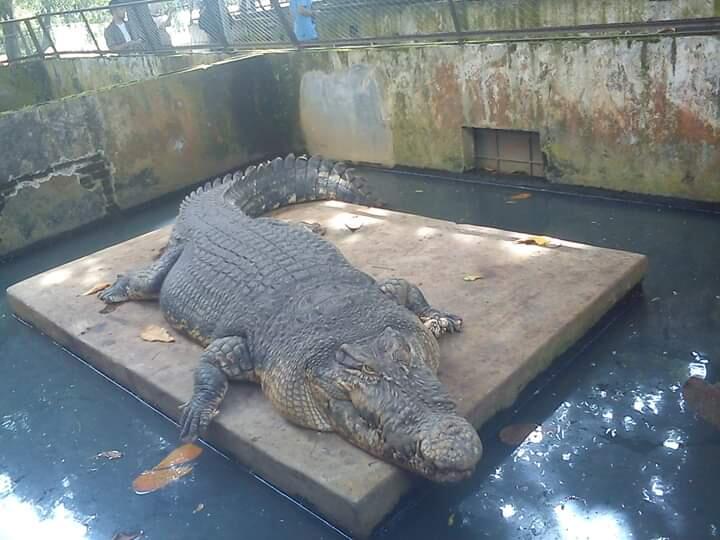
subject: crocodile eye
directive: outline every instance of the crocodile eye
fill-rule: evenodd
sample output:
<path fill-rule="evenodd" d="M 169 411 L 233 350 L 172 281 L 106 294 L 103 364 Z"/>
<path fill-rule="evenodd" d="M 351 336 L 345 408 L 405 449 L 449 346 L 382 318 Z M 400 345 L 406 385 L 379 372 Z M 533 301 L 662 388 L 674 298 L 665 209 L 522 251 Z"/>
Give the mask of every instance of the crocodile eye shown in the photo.
<path fill-rule="evenodd" d="M 377 372 L 371 367 L 365 364 L 362 367 L 362 372 L 367 375 L 370 376 L 377 376 Z"/>

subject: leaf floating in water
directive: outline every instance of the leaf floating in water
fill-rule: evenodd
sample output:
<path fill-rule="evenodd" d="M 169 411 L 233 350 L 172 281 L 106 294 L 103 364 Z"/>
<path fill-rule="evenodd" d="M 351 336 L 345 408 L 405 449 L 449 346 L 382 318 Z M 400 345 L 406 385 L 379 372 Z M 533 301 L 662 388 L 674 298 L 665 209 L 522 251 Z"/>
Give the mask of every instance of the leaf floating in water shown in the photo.
<path fill-rule="evenodd" d="M 534 432 L 541 427 L 536 424 L 514 424 L 505 427 L 500 432 L 499 436 L 501 441 L 507 445 L 512 446 L 517 446 L 521 444 Z"/>
<path fill-rule="evenodd" d="M 155 468 L 156 469 L 166 468 L 190 462 L 194 460 L 202 454 L 202 448 L 192 443 L 187 443 L 175 449 L 162 460 Z"/>
<path fill-rule="evenodd" d="M 448 519 L 448 527 L 453 527 L 455 519 L 455 514 L 453 513 L 451 513 Z"/>
<path fill-rule="evenodd" d="M 143 536 L 143 532 L 142 531 L 138 532 L 130 533 L 123 532 L 119 532 L 113 535 L 112 540 L 135 540 L 139 539 Z"/>
<path fill-rule="evenodd" d="M 82 294 L 82 296 L 88 296 L 93 295 L 110 287 L 112 283 L 105 282 L 101 282 L 103 283 L 98 283 L 93 286 Z"/>
<path fill-rule="evenodd" d="M 534 245 L 544 247 L 556 247 L 556 245 L 551 243 L 551 239 L 543 236 L 532 236 L 525 239 L 519 239 L 515 242 L 519 244 Z"/>
<path fill-rule="evenodd" d="M 480 274 L 472 274 L 468 275 L 465 275 L 463 279 L 464 281 L 471 282 L 479 280 L 484 278 L 485 277 Z"/>
<path fill-rule="evenodd" d="M 416 190 L 415 189 L 415 193 L 424 193 L 424 190 L 420 189 Z"/>
<path fill-rule="evenodd" d="M 193 470 L 193 466 L 188 463 L 196 459 L 202 452 L 201 448 L 193 444 L 185 444 L 175 449 L 151 470 L 144 472 L 133 481 L 133 488 L 137 494 L 146 494 L 158 490 L 172 482 L 177 480 L 188 474 Z"/>
<path fill-rule="evenodd" d="M 177 480 L 190 473 L 194 468 L 189 465 L 181 465 L 163 469 L 155 469 L 144 472 L 133 481 L 133 489 L 137 494 L 142 495 L 156 491 Z"/>
<path fill-rule="evenodd" d="M 108 450 L 97 454 L 96 458 L 104 458 L 108 460 L 113 460 L 122 458 L 123 456 L 122 452 L 115 450 Z"/>
<path fill-rule="evenodd" d="M 171 336 L 165 328 L 154 325 L 149 325 L 141 332 L 140 336 L 144 341 L 155 342 L 161 342 L 168 343 L 176 341 L 173 336 Z"/>
<path fill-rule="evenodd" d="M 510 197 L 510 200 L 516 201 L 528 199 L 532 197 L 531 193 L 523 192 L 514 195 Z"/>
<path fill-rule="evenodd" d="M 202 511 L 204 509 L 204 505 L 205 504 L 201 503 L 197 505 L 197 507 L 193 510 L 193 514 L 195 514 Z"/>
<path fill-rule="evenodd" d="M 682 392 L 685 399 L 692 409 L 704 420 L 720 430 L 720 384 L 710 385 L 699 377 L 690 377 L 683 387 Z"/>

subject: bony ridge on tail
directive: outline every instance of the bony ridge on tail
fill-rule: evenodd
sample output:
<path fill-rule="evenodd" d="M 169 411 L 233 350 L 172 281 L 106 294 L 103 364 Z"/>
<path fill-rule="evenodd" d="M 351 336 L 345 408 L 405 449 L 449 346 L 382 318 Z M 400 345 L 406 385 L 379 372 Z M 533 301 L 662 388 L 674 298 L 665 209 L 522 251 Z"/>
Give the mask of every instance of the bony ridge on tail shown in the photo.
<path fill-rule="evenodd" d="M 377 206 L 363 179 L 343 164 L 315 156 L 308 158 L 290 154 L 208 183 L 184 199 L 165 251 L 150 266 L 127 273 L 99 295 L 105 303 L 158 299 L 162 312 L 171 325 L 205 347 L 194 375 L 194 391 L 181 413 L 181 439 L 191 442 L 206 433 L 232 381 L 258 382 L 277 411 L 294 424 L 315 430 L 333 432 L 373 455 L 433 481 L 450 482 L 470 477 L 483 451 L 475 428 L 461 415 L 437 376 L 440 359 L 438 337 L 462 330 L 461 318 L 430 306 L 419 288 L 401 278 L 378 281 L 351 265 L 334 245 L 306 227 L 260 216 L 277 207 L 305 201 L 334 200 Z"/>

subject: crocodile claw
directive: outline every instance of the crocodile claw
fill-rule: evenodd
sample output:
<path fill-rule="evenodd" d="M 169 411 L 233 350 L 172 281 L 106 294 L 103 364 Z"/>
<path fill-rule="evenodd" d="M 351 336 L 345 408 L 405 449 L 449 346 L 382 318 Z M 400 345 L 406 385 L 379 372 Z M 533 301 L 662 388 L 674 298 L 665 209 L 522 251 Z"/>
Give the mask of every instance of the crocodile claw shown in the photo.
<path fill-rule="evenodd" d="M 110 287 L 100 292 L 98 296 L 100 300 L 108 304 L 119 303 L 129 300 L 129 279 L 125 276 L 119 275 L 115 283 Z"/>
<path fill-rule="evenodd" d="M 431 331 L 436 338 L 438 338 L 442 335 L 448 333 L 460 332 L 462 329 L 463 322 L 461 318 L 455 315 L 441 312 L 437 310 L 434 310 L 421 318 L 421 319 L 426 328 Z"/>
<path fill-rule="evenodd" d="M 182 413 L 179 424 L 181 428 L 180 438 L 182 442 L 187 443 L 194 442 L 199 438 L 205 435 L 212 419 L 219 413 L 218 404 L 211 402 L 204 402 L 193 399 L 189 402 L 181 405 Z"/>

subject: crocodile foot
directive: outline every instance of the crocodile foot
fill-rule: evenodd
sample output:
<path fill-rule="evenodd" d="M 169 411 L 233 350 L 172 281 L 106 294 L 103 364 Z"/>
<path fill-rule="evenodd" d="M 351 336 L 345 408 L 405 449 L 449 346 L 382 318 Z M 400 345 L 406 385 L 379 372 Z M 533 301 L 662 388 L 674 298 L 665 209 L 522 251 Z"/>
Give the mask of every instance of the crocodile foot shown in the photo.
<path fill-rule="evenodd" d="M 438 338 L 444 334 L 457 332 L 461 331 L 463 322 L 461 318 L 455 315 L 439 311 L 439 310 L 432 309 L 419 317 L 427 329 L 431 331 L 436 338 Z"/>
<path fill-rule="evenodd" d="M 116 282 L 110 287 L 99 293 L 98 298 L 108 304 L 124 302 L 130 300 L 129 288 L 130 282 L 128 276 L 118 275 Z"/>
<path fill-rule="evenodd" d="M 204 435 L 207 431 L 208 427 L 213 419 L 219 412 L 219 406 L 221 399 L 217 399 L 210 401 L 204 401 L 193 398 L 188 402 L 180 406 L 182 413 L 179 424 L 181 429 L 180 440 L 185 443 L 193 442 Z"/>

